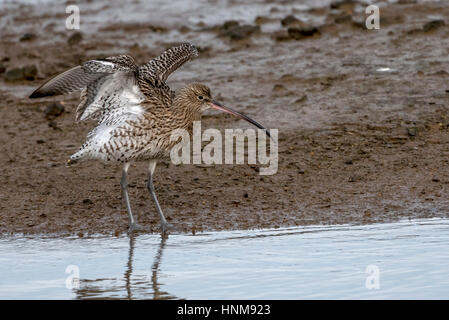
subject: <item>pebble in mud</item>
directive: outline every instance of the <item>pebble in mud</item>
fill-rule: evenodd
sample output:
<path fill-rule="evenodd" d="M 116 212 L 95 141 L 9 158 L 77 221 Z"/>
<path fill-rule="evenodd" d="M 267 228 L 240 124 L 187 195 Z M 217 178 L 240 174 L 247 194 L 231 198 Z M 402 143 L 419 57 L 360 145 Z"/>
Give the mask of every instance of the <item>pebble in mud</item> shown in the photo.
<path fill-rule="evenodd" d="M 288 90 L 284 85 L 280 84 L 275 84 L 273 87 L 272 91 L 273 93 L 273 97 L 279 97 L 290 96 L 294 94 L 294 93 Z"/>
<path fill-rule="evenodd" d="M 235 20 L 227 20 L 229 21 L 225 21 L 222 27 L 223 30 L 229 30 L 238 26 L 239 26 L 239 22 Z"/>
<path fill-rule="evenodd" d="M 445 26 L 445 24 L 444 20 L 432 20 L 434 21 L 427 22 L 427 23 L 423 25 L 422 30 L 424 32 L 428 32 L 433 31 L 441 27 Z"/>
<path fill-rule="evenodd" d="M 445 20 L 433 20 L 426 23 L 419 29 L 413 29 L 408 31 L 407 34 L 410 35 L 426 33 L 429 33 L 437 30 L 446 25 L 444 21 Z"/>
<path fill-rule="evenodd" d="M 364 217 L 366 218 L 370 218 L 372 214 L 372 211 L 369 209 L 368 209 L 364 211 Z"/>
<path fill-rule="evenodd" d="M 259 25 L 267 23 L 271 21 L 271 19 L 267 17 L 263 16 L 257 16 L 254 21 L 255 24 Z"/>
<path fill-rule="evenodd" d="M 292 15 L 288 15 L 290 16 L 287 16 L 281 20 L 281 25 L 285 27 L 288 26 L 302 26 L 305 24 L 302 22 L 294 16 Z"/>
<path fill-rule="evenodd" d="M 33 33 L 27 33 L 23 34 L 20 38 L 19 41 L 23 42 L 26 41 L 31 41 L 36 39 L 36 35 Z"/>
<path fill-rule="evenodd" d="M 339 15 L 334 18 L 334 22 L 337 24 L 352 22 L 352 16 L 349 14 L 343 14 Z"/>
<path fill-rule="evenodd" d="M 277 41 L 279 42 L 283 41 L 296 40 L 302 40 L 308 38 L 320 36 L 321 34 L 320 30 L 316 27 L 312 26 L 308 26 L 304 25 L 305 26 L 297 27 L 290 27 L 286 30 L 282 30 L 274 32 L 272 37 Z"/>
<path fill-rule="evenodd" d="M 260 27 L 256 25 L 257 26 L 249 25 L 241 25 L 236 21 L 232 20 L 230 21 L 226 21 L 221 29 L 225 30 L 221 33 L 222 36 L 231 38 L 229 39 L 232 40 L 242 40 L 248 38 L 253 34 L 260 31 Z"/>
<path fill-rule="evenodd" d="M 22 68 L 24 77 L 26 80 L 30 80 L 30 81 L 34 80 L 36 75 L 37 75 L 37 67 L 34 65 L 30 65 Z"/>
<path fill-rule="evenodd" d="M 27 80 L 31 81 L 35 79 L 35 77 L 37 74 L 37 67 L 34 65 L 28 65 L 28 66 L 10 69 L 4 74 L 4 77 L 5 81 L 12 82 L 16 81 Z"/>
<path fill-rule="evenodd" d="M 55 130 L 61 131 L 61 128 L 59 128 L 56 122 L 57 121 L 52 121 L 54 120 L 50 121 L 49 120 L 48 125 L 49 127 Z"/>
<path fill-rule="evenodd" d="M 357 182 L 361 180 L 361 177 L 358 175 L 353 175 L 348 178 L 348 182 Z"/>
<path fill-rule="evenodd" d="M 302 96 L 294 101 L 296 103 L 301 103 L 307 101 L 308 98 L 306 94 L 303 94 Z"/>
<path fill-rule="evenodd" d="M 55 102 L 47 106 L 44 111 L 45 118 L 48 120 L 52 120 L 61 115 L 64 111 L 64 106 L 60 103 Z"/>
<path fill-rule="evenodd" d="M 357 1 L 355 0 L 338 0 L 340 1 L 335 1 L 330 4 L 330 8 L 339 10 L 350 13 L 354 12 L 355 7 L 357 3 Z"/>
<path fill-rule="evenodd" d="M 7 81 L 9 82 L 22 80 L 24 79 L 23 72 L 21 68 L 15 68 L 7 71 L 4 76 L 5 81 Z"/>
<path fill-rule="evenodd" d="M 273 91 L 272 89 L 273 93 L 275 93 L 284 92 L 286 89 L 284 85 L 280 84 L 275 84 L 273 87 Z"/>
<path fill-rule="evenodd" d="M 408 136 L 413 137 L 415 137 L 417 133 L 417 128 L 415 127 L 409 127 L 411 128 L 407 128 L 407 132 Z"/>
<path fill-rule="evenodd" d="M 272 35 L 273 39 L 279 42 L 284 41 L 292 40 L 287 31 L 285 30 L 280 30 L 282 31 L 277 31 Z"/>
<path fill-rule="evenodd" d="M 289 37 L 295 40 L 301 40 L 305 38 L 314 36 L 319 35 L 320 35 L 320 31 L 317 27 L 309 26 L 305 26 L 303 27 L 294 27 L 288 28 L 287 32 L 288 32 Z"/>
<path fill-rule="evenodd" d="M 80 43 L 83 37 L 81 33 L 82 32 L 76 32 L 70 36 L 67 41 L 68 44 L 72 46 L 72 45 L 76 45 L 76 44 Z"/>

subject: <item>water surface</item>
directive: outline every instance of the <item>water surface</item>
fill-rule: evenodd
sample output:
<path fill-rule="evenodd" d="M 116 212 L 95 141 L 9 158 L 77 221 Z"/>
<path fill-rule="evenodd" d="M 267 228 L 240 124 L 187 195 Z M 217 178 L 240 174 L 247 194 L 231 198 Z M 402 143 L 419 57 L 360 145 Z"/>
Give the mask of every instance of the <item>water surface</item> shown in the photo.
<path fill-rule="evenodd" d="M 176 298 L 199 299 L 449 299 L 449 219 L 429 219 L 394 223 L 359 226 L 316 226 L 254 231 L 214 232 L 192 235 L 174 234 L 165 239 L 158 235 L 142 235 L 131 238 L 125 237 L 58 238 L 24 237 L 17 236 L 0 238 L 0 299 L 89 299 L 93 298 L 128 299 L 171 299 Z M 79 283 L 75 282 L 79 273 Z"/>

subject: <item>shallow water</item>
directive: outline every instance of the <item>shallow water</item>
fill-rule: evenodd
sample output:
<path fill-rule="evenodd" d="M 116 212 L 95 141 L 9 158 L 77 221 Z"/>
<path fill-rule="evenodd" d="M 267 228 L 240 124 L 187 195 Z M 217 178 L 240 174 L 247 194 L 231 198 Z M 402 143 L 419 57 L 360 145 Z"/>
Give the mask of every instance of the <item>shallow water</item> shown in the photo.
<path fill-rule="evenodd" d="M 166 299 L 176 298 L 201 299 L 449 299 L 449 219 L 431 219 L 395 223 L 358 226 L 314 226 L 271 230 L 216 232 L 193 235 L 172 235 L 164 239 L 159 235 L 141 235 L 133 238 L 123 237 L 61 238 L 17 237 L 1 237 L 0 242 L 0 299 L 85 299 L 89 298 Z"/>

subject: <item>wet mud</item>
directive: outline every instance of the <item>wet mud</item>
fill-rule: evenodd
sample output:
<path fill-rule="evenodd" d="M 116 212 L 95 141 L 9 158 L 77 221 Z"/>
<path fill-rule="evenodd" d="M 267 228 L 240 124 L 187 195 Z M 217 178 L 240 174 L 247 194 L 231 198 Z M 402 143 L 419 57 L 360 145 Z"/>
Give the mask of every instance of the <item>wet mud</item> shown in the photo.
<path fill-rule="evenodd" d="M 74 123 L 78 95 L 31 100 L 26 97 L 47 78 L 89 59 L 125 53 L 143 63 L 175 43 L 190 41 L 199 47 L 199 56 L 172 75 L 168 83 L 176 91 L 188 82 L 204 82 L 222 102 L 249 115 L 267 127 L 279 129 L 279 171 L 273 176 L 259 176 L 259 165 L 174 165 L 166 160 L 156 168 L 155 187 L 168 221 L 178 232 L 267 228 L 314 224 L 367 223 L 390 221 L 406 218 L 448 217 L 449 174 L 447 168 L 449 156 L 448 82 L 449 26 L 443 19 L 449 15 L 449 8 L 444 2 L 428 3 L 401 0 L 396 4 L 380 3 L 380 30 L 367 30 L 364 26 L 366 5 L 353 1 L 299 3 L 287 1 L 281 4 L 262 1 L 249 4 L 238 1 L 189 6 L 172 3 L 133 3 L 123 8 L 119 3 L 80 1 L 81 30 L 66 30 L 66 3 L 39 5 L 4 3 L 0 15 L 0 166 L 0 233 L 46 233 L 83 235 L 97 233 L 118 235 L 127 231 L 128 221 L 120 190 L 120 168 L 92 161 L 66 168 L 67 158 L 76 151 L 95 124 L 91 122 Z M 132 206 L 139 222 L 155 232 L 159 231 L 159 218 L 146 188 L 147 164 L 138 163 L 130 167 L 129 187 Z M 203 117 L 202 128 L 248 128 L 247 124 L 230 116 L 210 111 Z"/>

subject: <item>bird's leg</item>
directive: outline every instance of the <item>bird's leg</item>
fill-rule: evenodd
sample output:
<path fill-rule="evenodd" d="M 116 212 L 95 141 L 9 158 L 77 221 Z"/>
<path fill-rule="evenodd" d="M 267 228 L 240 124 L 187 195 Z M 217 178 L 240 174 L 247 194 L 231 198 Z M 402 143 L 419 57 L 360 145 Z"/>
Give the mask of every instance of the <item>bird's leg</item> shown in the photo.
<path fill-rule="evenodd" d="M 151 160 L 149 166 L 149 177 L 147 185 L 147 187 L 156 205 L 157 210 L 160 216 L 161 221 L 162 233 L 166 233 L 166 232 L 170 226 L 167 222 L 162 211 L 158 201 L 153 183 L 153 175 L 156 167 L 157 161 L 155 160 Z"/>
<path fill-rule="evenodd" d="M 126 163 L 123 168 L 122 171 L 122 176 L 120 184 L 125 202 L 128 214 L 129 220 L 129 225 L 128 234 L 130 234 L 134 231 L 141 230 L 145 229 L 143 227 L 137 224 L 133 216 L 129 199 L 127 187 L 128 187 L 127 180 L 127 172 L 130 164 Z"/>

